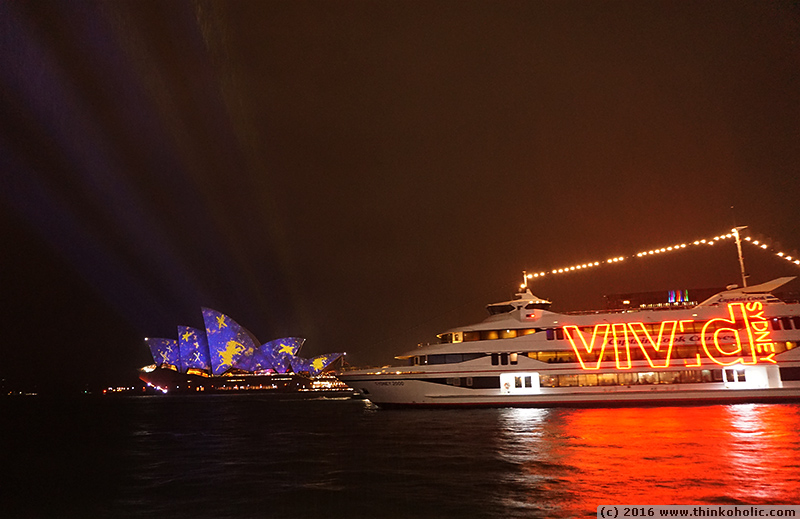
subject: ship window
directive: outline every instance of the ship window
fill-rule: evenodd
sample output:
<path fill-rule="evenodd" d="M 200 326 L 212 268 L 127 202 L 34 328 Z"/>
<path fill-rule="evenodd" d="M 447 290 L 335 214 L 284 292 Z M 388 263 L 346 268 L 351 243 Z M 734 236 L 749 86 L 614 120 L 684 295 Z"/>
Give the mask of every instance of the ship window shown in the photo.
<path fill-rule="evenodd" d="M 779 319 L 780 318 L 773 318 L 772 321 L 772 326 L 773 330 L 781 330 L 781 323 Z"/>
<path fill-rule="evenodd" d="M 559 375 L 559 386 L 564 387 L 571 387 L 578 386 L 578 375 L 574 375 L 570 374 L 571 375 Z"/>
<path fill-rule="evenodd" d="M 504 339 L 514 338 L 517 337 L 517 330 L 512 330 L 508 329 L 506 330 L 500 330 L 499 333 L 499 338 Z"/>
<path fill-rule="evenodd" d="M 499 363 L 499 355 L 496 353 L 492 353 L 491 356 L 491 364 L 494 365 L 498 365 Z"/>
<path fill-rule="evenodd" d="M 618 384 L 617 375 L 616 373 L 603 373 L 598 375 L 598 381 L 599 385 L 603 386 L 616 385 Z"/>
<path fill-rule="evenodd" d="M 784 329 L 788 330 L 792 329 L 792 323 L 790 317 L 782 317 L 781 319 L 780 317 L 781 323 Z"/>
<path fill-rule="evenodd" d="M 466 377 L 465 381 L 465 385 L 469 387 L 472 387 L 473 385 L 473 378 L 471 377 Z"/>
<path fill-rule="evenodd" d="M 800 381 L 800 367 L 780 367 L 780 374 L 781 380 L 786 381 Z"/>
<path fill-rule="evenodd" d="M 470 341 L 475 341 L 480 340 L 480 333 L 476 331 L 469 331 L 467 332 L 463 332 L 463 341 L 467 342 Z"/>
<path fill-rule="evenodd" d="M 695 357 L 698 352 L 698 347 L 694 345 L 680 345 L 673 351 L 673 356 L 677 358 L 683 358 L 690 359 Z"/>
<path fill-rule="evenodd" d="M 441 344 L 452 343 L 452 334 L 450 333 L 444 333 L 446 334 L 442 334 L 439 336 Z"/>
<path fill-rule="evenodd" d="M 439 354 L 437 355 L 429 355 L 427 356 L 428 360 L 428 364 L 434 365 L 435 364 L 442 364 L 446 363 L 445 356 L 446 355 Z"/>
<path fill-rule="evenodd" d="M 525 309 L 531 310 L 534 309 L 540 309 L 547 310 L 551 306 L 550 303 L 530 303 L 525 306 Z"/>
<path fill-rule="evenodd" d="M 800 329 L 800 317 L 796 316 L 794 316 L 791 318 L 795 329 Z"/>
<path fill-rule="evenodd" d="M 511 353 L 510 356 L 510 364 L 515 365 L 519 364 L 518 363 L 518 353 Z"/>
<path fill-rule="evenodd" d="M 562 362 L 577 362 L 576 356 L 573 351 L 562 351 L 557 353 L 557 362 L 561 363 Z"/>
<path fill-rule="evenodd" d="M 520 376 L 515 376 L 515 388 L 522 388 L 523 386 L 523 378 Z"/>
<path fill-rule="evenodd" d="M 719 382 L 723 381 L 723 377 L 722 370 L 720 369 L 713 369 L 715 370 L 711 370 L 712 378 L 713 382 Z"/>
<path fill-rule="evenodd" d="M 508 353 L 501 353 L 500 356 L 500 361 L 501 365 L 508 365 L 509 362 Z"/>
<path fill-rule="evenodd" d="M 512 305 L 508 304 L 506 305 L 491 305 L 487 307 L 487 309 L 491 315 L 496 315 L 511 312 L 516 308 Z"/>
<path fill-rule="evenodd" d="M 537 332 L 537 329 L 533 328 L 529 329 L 525 329 L 517 331 L 518 336 L 521 336 L 533 334 Z M 800 329 L 800 325 L 798 325 L 798 329 Z"/>
<path fill-rule="evenodd" d="M 597 374 L 578 374 L 578 380 L 579 386 L 598 386 L 597 379 Z"/>
<path fill-rule="evenodd" d="M 558 377 L 550 375 L 540 375 L 540 385 L 547 387 L 558 387 Z"/>
<path fill-rule="evenodd" d="M 484 330 L 479 332 L 480 334 L 480 339 L 483 340 L 493 340 L 498 339 L 498 331 L 496 330 Z"/>
<path fill-rule="evenodd" d="M 683 383 L 698 383 L 703 381 L 702 379 L 701 372 L 696 370 L 689 371 L 684 371 L 680 372 L 680 381 Z"/>
<path fill-rule="evenodd" d="M 465 353 L 461 356 L 463 356 L 463 361 L 468 361 L 484 357 L 486 355 L 483 353 Z"/>
<path fill-rule="evenodd" d="M 544 351 L 538 353 L 538 360 L 542 362 L 552 363 L 555 362 L 556 354 L 556 352 L 552 351 Z"/>
<path fill-rule="evenodd" d="M 473 380 L 472 387 L 476 389 L 500 389 L 500 378 L 497 376 L 494 377 L 474 377 Z"/>
<path fill-rule="evenodd" d="M 663 384 L 674 384 L 680 382 L 680 372 L 659 372 L 659 382 Z"/>
<path fill-rule="evenodd" d="M 656 384 L 658 381 L 658 377 L 657 373 L 653 372 L 643 372 L 638 374 L 639 376 L 639 384 Z"/>
<path fill-rule="evenodd" d="M 463 358 L 461 354 L 449 354 L 445 355 L 445 364 L 459 363 L 463 361 Z"/>
<path fill-rule="evenodd" d="M 618 373 L 618 381 L 620 385 L 634 385 L 638 384 L 638 377 L 636 373 Z"/>
<path fill-rule="evenodd" d="M 549 340 L 554 340 L 555 338 L 555 330 L 553 329 L 547 329 L 545 330 L 546 334 L 546 339 Z"/>
<path fill-rule="evenodd" d="M 532 380 L 532 376 L 526 376 L 524 377 L 525 387 L 527 388 L 531 388 L 533 387 Z"/>
<path fill-rule="evenodd" d="M 645 358 L 644 352 L 639 348 L 631 348 L 630 351 L 630 355 L 632 360 L 644 360 Z"/>
<path fill-rule="evenodd" d="M 564 332 L 562 328 L 558 328 L 557 330 L 556 328 L 556 339 L 559 340 L 564 340 Z"/>

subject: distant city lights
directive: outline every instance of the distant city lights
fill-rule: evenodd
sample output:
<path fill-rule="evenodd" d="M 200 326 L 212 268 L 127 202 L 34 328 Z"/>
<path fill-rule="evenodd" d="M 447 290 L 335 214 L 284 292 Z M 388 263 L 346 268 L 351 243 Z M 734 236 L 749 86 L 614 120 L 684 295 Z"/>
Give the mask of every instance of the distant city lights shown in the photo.
<path fill-rule="evenodd" d="M 708 245 L 712 246 L 721 241 L 735 238 L 738 233 L 741 237 L 741 241 L 749 243 L 762 250 L 768 250 L 780 258 L 800 266 L 800 259 L 795 258 L 783 251 L 772 248 L 768 243 L 775 243 L 769 239 L 760 241 L 748 236 L 741 236 L 742 227 L 738 227 L 739 231 L 732 229 L 730 233 L 722 234 L 709 239 L 703 239 L 642 251 L 630 256 L 619 256 L 610 258 L 604 261 L 594 261 L 533 273 L 523 272 L 523 283 L 519 287 L 523 289 L 527 288 L 527 280 L 539 278 L 551 275 L 562 274 L 599 266 L 603 264 L 612 264 L 622 262 L 629 258 L 635 257 L 639 258 L 682 250 L 696 246 Z"/>

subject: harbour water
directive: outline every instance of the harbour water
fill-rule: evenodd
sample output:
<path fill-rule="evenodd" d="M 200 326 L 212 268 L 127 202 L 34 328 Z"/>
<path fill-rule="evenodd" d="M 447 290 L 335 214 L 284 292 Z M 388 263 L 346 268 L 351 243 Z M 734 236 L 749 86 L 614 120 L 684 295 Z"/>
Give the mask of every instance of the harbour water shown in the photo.
<path fill-rule="evenodd" d="M 367 402 L 354 400 L 301 400 L 255 395 L 88 397 L 73 400 L 24 397 L 2 399 L 2 517 L 227 518 L 539 518 L 595 517 L 598 504 L 800 504 L 800 405 L 722 405 L 687 407 L 600 409 L 377 410 Z"/>

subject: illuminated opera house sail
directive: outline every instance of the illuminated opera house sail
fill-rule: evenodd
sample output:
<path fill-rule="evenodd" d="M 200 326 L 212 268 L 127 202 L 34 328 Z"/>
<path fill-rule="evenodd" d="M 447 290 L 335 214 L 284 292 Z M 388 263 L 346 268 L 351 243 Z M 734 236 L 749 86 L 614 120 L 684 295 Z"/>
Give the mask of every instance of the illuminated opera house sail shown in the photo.
<path fill-rule="evenodd" d="M 202 308 L 204 330 L 186 326 L 178 326 L 178 339 L 156 338 L 145 338 L 155 363 L 140 370 L 140 378 L 149 385 L 165 392 L 169 390 L 192 391 L 223 390 L 258 390 L 320 388 L 323 372 L 335 361 L 341 357 L 343 353 L 331 353 L 307 359 L 297 355 L 304 342 L 302 338 L 291 337 L 273 340 L 261 345 L 253 334 L 228 316 L 210 308 Z M 329 389 L 337 389 L 338 381 L 331 377 Z"/>

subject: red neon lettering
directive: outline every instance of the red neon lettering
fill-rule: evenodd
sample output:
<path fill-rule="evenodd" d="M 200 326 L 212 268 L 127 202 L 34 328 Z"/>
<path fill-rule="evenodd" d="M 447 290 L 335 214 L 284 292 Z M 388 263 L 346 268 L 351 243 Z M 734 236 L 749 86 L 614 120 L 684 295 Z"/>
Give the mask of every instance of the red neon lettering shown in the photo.
<path fill-rule="evenodd" d="M 582 333 L 576 325 L 563 326 L 564 333 L 576 354 L 583 370 L 595 370 L 599 369 L 603 356 L 610 326 L 609 324 L 598 324 L 594 326 L 591 338 L 591 340 L 588 344 Z M 597 360 L 594 366 L 587 366 L 580 351 L 585 350 L 586 354 L 591 354 L 598 346 L 597 337 L 598 339 L 598 333 L 602 333 L 602 338 L 599 342 L 599 352 L 597 355 Z M 581 348 L 578 347 L 574 337 L 579 337 L 581 344 Z"/>
<path fill-rule="evenodd" d="M 612 325 L 612 331 L 615 354 L 615 361 L 617 369 L 630 369 L 632 366 L 632 361 L 630 351 L 630 345 L 628 337 L 628 328 L 625 323 L 617 323 Z M 621 364 L 620 346 L 624 345 L 624 356 L 627 364 L 623 366 Z"/>
<path fill-rule="evenodd" d="M 755 314 L 753 312 L 762 308 L 760 303 L 753 304 L 747 306 L 752 308 L 749 315 L 744 303 L 733 303 L 728 305 L 730 319 L 718 318 L 707 321 L 703 327 L 701 341 L 703 348 L 710 359 L 720 365 L 727 366 L 739 363 L 746 364 L 755 364 L 758 360 L 756 353 L 757 349 L 749 319 L 764 320 L 763 313 Z M 731 350 L 724 348 L 717 337 L 723 332 L 732 333 L 734 338 L 735 348 Z M 706 330 L 714 323 L 721 323 L 730 324 L 730 327 L 721 327 L 713 332 L 713 348 L 707 343 Z M 733 327 L 741 323 L 747 339 L 746 344 L 750 351 L 744 351 L 740 330 Z"/>
<path fill-rule="evenodd" d="M 669 368 L 677 331 L 686 332 L 685 325 L 694 322 L 691 320 L 661 321 L 657 337 L 652 336 L 643 322 L 625 323 L 607 323 L 594 325 L 589 342 L 578 326 L 568 325 L 563 327 L 564 332 L 577 356 L 583 370 L 596 370 L 600 367 L 610 335 L 614 345 L 616 366 L 618 370 L 630 369 L 633 365 L 630 347 L 633 341 L 638 345 L 651 368 Z M 768 321 L 764 316 L 762 302 L 747 303 L 733 303 L 728 305 L 729 319 L 717 318 L 707 321 L 702 328 L 700 339 L 704 353 L 714 363 L 725 366 L 736 364 L 755 364 L 760 361 L 774 363 L 775 348 L 770 336 Z M 695 359 L 684 359 L 684 365 L 694 367 L 702 365 L 701 355 L 697 354 Z M 707 330 L 712 326 L 717 329 L 707 335 Z M 723 334 L 727 336 L 725 341 L 720 338 Z"/>
<path fill-rule="evenodd" d="M 655 368 L 660 367 L 668 367 L 670 363 L 671 354 L 674 343 L 675 335 L 678 321 L 663 321 L 660 326 L 657 338 L 655 342 L 643 323 L 639 322 L 628 324 L 631 330 L 634 338 L 638 344 L 650 366 Z M 666 328 L 669 327 L 669 337 L 663 361 L 663 363 L 655 362 L 659 359 L 656 354 L 662 352 L 662 346 Z M 642 341 L 642 337 L 646 340 L 646 344 Z"/>

